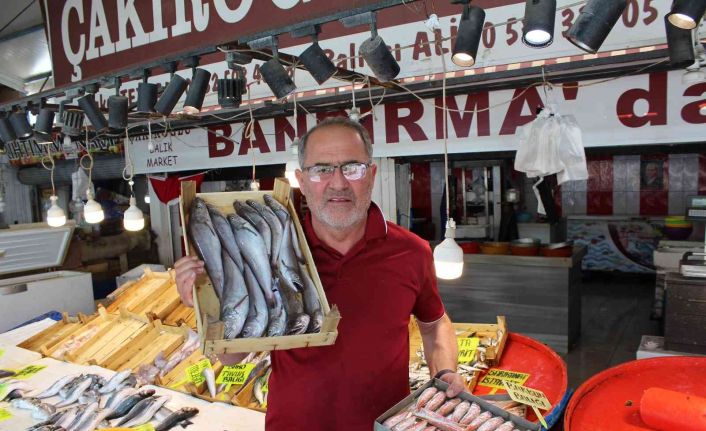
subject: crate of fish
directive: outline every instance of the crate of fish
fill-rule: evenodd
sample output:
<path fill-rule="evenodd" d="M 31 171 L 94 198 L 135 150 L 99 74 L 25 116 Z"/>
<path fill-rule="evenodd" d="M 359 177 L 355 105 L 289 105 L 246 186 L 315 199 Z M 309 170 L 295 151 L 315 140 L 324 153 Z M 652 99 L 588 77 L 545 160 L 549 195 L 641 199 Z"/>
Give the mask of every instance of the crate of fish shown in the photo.
<path fill-rule="evenodd" d="M 202 338 L 202 351 L 207 356 L 227 353 L 268 351 L 328 345 L 335 343 L 340 315 L 335 305 L 330 307 L 290 196 L 290 189 L 287 180 L 276 179 L 274 191 L 196 193 L 194 182 L 183 182 L 180 202 L 187 253 L 198 256 L 205 264 L 206 276 L 198 277 L 194 289 L 194 303 L 198 331 Z"/>
<path fill-rule="evenodd" d="M 449 385 L 439 379 L 432 379 L 387 411 L 377 419 L 374 427 L 374 431 L 409 430 L 419 430 L 434 429 L 448 431 L 537 431 L 541 429 L 540 425 L 533 423 L 522 417 L 514 415 L 500 407 L 474 395 L 464 392 L 453 398 L 448 398 L 445 392 Z"/>

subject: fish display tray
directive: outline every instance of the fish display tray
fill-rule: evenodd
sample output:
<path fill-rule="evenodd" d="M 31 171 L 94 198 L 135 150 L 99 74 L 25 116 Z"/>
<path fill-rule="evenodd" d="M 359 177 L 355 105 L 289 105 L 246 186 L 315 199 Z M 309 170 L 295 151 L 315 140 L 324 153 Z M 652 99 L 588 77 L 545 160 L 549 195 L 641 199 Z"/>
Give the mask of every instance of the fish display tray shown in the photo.
<path fill-rule="evenodd" d="M 483 411 L 490 411 L 495 416 L 499 416 L 514 423 L 517 430 L 524 431 L 537 431 L 541 430 L 541 425 L 533 423 L 524 418 L 512 414 L 495 405 L 494 405 L 479 397 L 466 392 L 462 392 L 457 396 L 461 399 L 476 403 L 481 407 Z M 448 384 L 438 379 L 432 379 L 421 387 L 402 400 L 378 417 L 374 425 L 374 431 L 392 431 L 388 427 L 383 425 L 384 421 L 398 413 L 408 406 L 426 389 L 433 386 L 440 390 L 444 391 L 448 388 Z"/>
<path fill-rule="evenodd" d="M 196 313 L 197 330 L 201 338 L 201 351 L 207 356 L 229 353 L 248 352 L 257 352 L 329 345 L 334 343 L 338 335 L 337 328 L 341 316 L 336 307 L 329 305 L 301 225 L 290 197 L 290 187 L 286 179 L 276 178 L 273 191 L 197 193 L 195 182 L 183 181 L 181 187 L 180 207 L 182 219 L 183 236 L 188 254 L 197 255 L 191 244 L 187 232 L 189 210 L 194 199 L 198 197 L 227 215 L 234 212 L 233 201 L 251 199 L 264 203 L 263 195 L 270 194 L 288 209 L 295 226 L 298 239 L 313 281 L 316 287 L 322 307 L 324 317 L 320 333 L 291 335 L 272 337 L 223 339 L 223 323 L 218 321 L 220 306 L 213 287 L 207 275 L 198 277 L 194 289 L 194 306 Z"/>
<path fill-rule="evenodd" d="M 62 313 L 62 319 L 51 326 L 29 338 L 18 345 L 19 347 L 40 353 L 52 349 L 58 343 L 83 327 L 83 325 L 89 318 L 80 314 L 76 317 L 71 317 L 66 313 Z"/>

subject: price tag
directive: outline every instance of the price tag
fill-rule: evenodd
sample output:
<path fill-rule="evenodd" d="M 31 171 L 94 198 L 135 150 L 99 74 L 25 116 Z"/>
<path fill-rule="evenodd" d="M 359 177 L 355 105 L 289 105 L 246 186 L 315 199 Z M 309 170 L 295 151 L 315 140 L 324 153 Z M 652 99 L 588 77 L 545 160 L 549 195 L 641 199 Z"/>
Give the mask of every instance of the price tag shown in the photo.
<path fill-rule="evenodd" d="M 256 365 L 252 363 L 246 363 L 244 364 L 237 364 L 230 366 L 224 366 L 216 380 L 216 384 L 243 385 Z"/>
<path fill-rule="evenodd" d="M 522 386 L 529 379 L 530 374 L 492 368 L 487 373 L 478 383 L 478 385 L 500 389 L 505 389 L 502 381 L 509 381 Z"/>
<path fill-rule="evenodd" d="M 45 366 L 30 365 L 22 369 L 16 371 L 16 375 L 12 377 L 15 379 L 27 379 L 33 376 L 45 368 L 47 367 Z"/>
<path fill-rule="evenodd" d="M 0 422 L 4 421 L 11 418 L 12 416 L 10 412 L 3 408 L 0 408 Z"/>
<path fill-rule="evenodd" d="M 264 395 L 265 394 L 269 392 L 269 378 L 267 378 L 264 383 L 262 387 L 262 391 Z"/>
<path fill-rule="evenodd" d="M 7 395 L 9 391 L 8 388 L 8 384 L 6 384 L 0 383 L 0 400 L 4 399 Z"/>
<path fill-rule="evenodd" d="M 4 354 L 4 350 L 2 349 L 0 349 L 0 359 Z"/>
<path fill-rule="evenodd" d="M 150 423 L 145 423 L 147 424 L 139 425 L 141 426 L 131 428 L 132 430 L 139 431 L 155 431 L 155 427 Z"/>
<path fill-rule="evenodd" d="M 458 347 L 458 363 L 467 363 L 473 361 L 475 358 L 476 351 L 479 345 L 480 339 L 477 337 L 465 338 L 457 337 Z"/>
<path fill-rule="evenodd" d="M 542 424 L 546 429 L 548 427 L 543 417 L 539 412 L 539 409 L 548 410 L 552 407 L 545 394 L 541 391 L 534 389 L 528 388 L 506 380 L 503 380 L 503 384 L 511 399 L 517 402 L 531 406 Z"/>
<path fill-rule="evenodd" d="M 207 368 L 211 367 L 210 361 L 207 359 L 203 359 L 195 364 L 187 367 L 185 371 L 188 381 L 196 385 L 203 383 L 205 381 L 205 377 L 202 375 L 202 371 Z"/>

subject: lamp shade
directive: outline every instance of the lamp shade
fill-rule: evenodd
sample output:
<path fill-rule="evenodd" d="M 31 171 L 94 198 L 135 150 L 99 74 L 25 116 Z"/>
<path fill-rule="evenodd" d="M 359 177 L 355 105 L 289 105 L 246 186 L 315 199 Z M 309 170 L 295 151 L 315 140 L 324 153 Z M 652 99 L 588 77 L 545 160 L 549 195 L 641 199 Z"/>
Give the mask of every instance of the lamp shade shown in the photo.
<path fill-rule="evenodd" d="M 154 112 L 156 103 L 158 98 L 158 92 L 159 86 L 156 84 L 144 82 L 139 82 L 137 90 L 138 94 L 136 111 L 139 113 L 149 113 Z"/>
<path fill-rule="evenodd" d="M 79 136 L 82 130 L 84 122 L 84 116 L 82 111 L 76 110 L 67 110 L 63 112 L 62 127 L 62 131 L 65 135 L 72 136 Z"/>
<path fill-rule="evenodd" d="M 570 42 L 586 52 L 593 53 L 597 52 L 609 34 L 615 24 L 627 6 L 627 0 L 589 0 L 581 12 L 579 16 L 570 28 L 566 36 Z"/>
<path fill-rule="evenodd" d="M 13 113 L 10 117 L 10 122 L 17 138 L 22 139 L 28 138 L 32 136 L 33 132 L 28 120 L 27 113 L 23 111 Z"/>
<path fill-rule="evenodd" d="M 51 137 L 55 115 L 55 113 L 53 110 L 46 108 L 42 108 L 40 111 L 34 126 L 35 135 L 39 138 L 45 141 L 51 141 Z"/>
<path fill-rule="evenodd" d="M 109 120 L 109 128 L 117 130 L 123 130 L 127 127 L 128 121 L 127 117 L 128 105 L 128 97 L 113 95 L 108 98 Z"/>
<path fill-rule="evenodd" d="M 281 99 L 286 97 L 290 94 L 295 91 L 296 87 L 294 83 L 280 62 L 277 59 L 273 58 L 263 64 L 260 69 L 263 78 L 277 99 Z"/>
<path fill-rule="evenodd" d="M 452 52 L 452 59 L 453 63 L 460 67 L 471 67 L 476 63 L 478 50 L 482 34 L 485 17 L 485 11 L 479 7 L 465 5 L 463 13 L 459 25 L 456 40 Z"/>
<path fill-rule="evenodd" d="M 0 138 L 6 143 L 10 142 L 16 139 L 17 137 L 8 117 L 0 117 Z"/>
<path fill-rule="evenodd" d="M 188 89 L 186 99 L 184 105 L 184 111 L 189 114 L 196 114 L 200 112 L 207 91 L 211 73 L 204 69 L 196 68 L 193 75 L 191 83 Z"/>
<path fill-rule="evenodd" d="M 185 91 L 188 84 L 186 79 L 176 74 L 174 74 L 171 79 L 170 82 L 165 89 L 162 95 L 154 106 L 155 111 L 165 116 L 170 115 L 179 100 Z"/>
<path fill-rule="evenodd" d="M 318 84 L 322 84 L 335 74 L 337 70 L 336 66 L 333 63 L 326 55 L 323 50 L 319 45 L 318 42 L 315 42 L 302 52 L 299 57 L 300 62 L 304 65 Z"/>
<path fill-rule="evenodd" d="M 668 16 L 670 22 L 675 26 L 684 29 L 694 29 L 699 21 L 706 11 L 706 1 L 702 0 L 674 0 L 672 7 L 671 12 Z"/>
<path fill-rule="evenodd" d="M 667 38 L 670 63 L 673 67 L 684 68 L 693 64 L 695 60 L 694 46 L 692 42 L 692 31 L 673 26 L 669 21 L 669 17 L 668 16 L 664 19 Z"/>
<path fill-rule="evenodd" d="M 93 94 L 89 94 L 78 99 L 78 104 L 84 112 L 89 121 L 93 126 L 96 132 L 100 133 L 106 131 L 109 126 L 97 103 Z"/>
<path fill-rule="evenodd" d="M 400 73 L 400 66 L 381 37 L 378 35 L 367 39 L 361 44 L 359 52 L 375 75 L 379 80 L 385 82 L 393 79 Z"/>
<path fill-rule="evenodd" d="M 556 0 L 526 0 L 525 7 L 524 23 L 522 40 L 528 46 L 537 48 L 549 46 L 553 40 L 553 36 L 556 12 Z"/>

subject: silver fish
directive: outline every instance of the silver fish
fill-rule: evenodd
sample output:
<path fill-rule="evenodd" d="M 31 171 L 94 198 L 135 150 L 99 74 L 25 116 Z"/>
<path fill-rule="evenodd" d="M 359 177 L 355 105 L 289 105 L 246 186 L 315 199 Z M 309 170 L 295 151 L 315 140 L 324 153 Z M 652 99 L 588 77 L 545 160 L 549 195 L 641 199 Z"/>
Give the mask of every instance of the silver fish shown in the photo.
<path fill-rule="evenodd" d="M 266 205 L 271 208 L 281 222 L 283 226 L 285 226 L 290 216 L 287 208 L 278 201 L 272 196 L 268 194 L 264 194 L 263 198 Z"/>
<path fill-rule="evenodd" d="M 255 210 L 256 210 L 269 226 L 272 237 L 272 243 L 270 257 L 271 264 L 275 267 L 279 254 L 281 248 L 283 231 L 283 225 L 279 219 L 272 210 L 271 208 L 257 201 L 251 200 L 247 200 L 246 203 Z"/>
<path fill-rule="evenodd" d="M 130 369 L 126 369 L 117 373 L 103 386 L 97 391 L 101 394 L 106 394 L 111 392 L 115 390 L 117 386 L 129 377 L 132 372 Z"/>
<path fill-rule="evenodd" d="M 216 397 L 215 375 L 214 371 L 211 367 L 207 367 L 202 370 L 202 375 L 205 379 L 209 393 L 212 399 Z"/>
<path fill-rule="evenodd" d="M 323 313 L 317 289 L 309 273 L 307 267 L 301 263 L 299 265 L 300 270 L 299 273 L 302 279 L 303 284 L 302 295 L 304 306 L 304 310 L 311 318 L 307 332 L 310 333 L 316 333 L 320 332 L 323 321 Z"/>
<path fill-rule="evenodd" d="M 132 410 L 136 410 L 135 415 L 127 421 L 117 424 L 126 427 L 132 427 L 141 425 L 149 421 L 154 415 L 165 403 L 172 398 L 169 396 L 163 396 L 152 400 L 152 402 L 139 407 L 137 405 Z"/>
<path fill-rule="evenodd" d="M 54 424 L 63 428 L 67 428 L 73 421 L 77 419 L 81 412 L 84 407 L 79 407 L 77 406 L 64 410 L 62 416 L 54 422 Z"/>
<path fill-rule="evenodd" d="M 98 405 L 102 408 L 109 409 L 113 410 L 112 409 L 114 408 L 127 397 L 138 393 L 137 389 L 133 387 L 128 387 L 120 390 L 109 396 L 106 401 L 102 406 Z"/>
<path fill-rule="evenodd" d="M 110 414 L 106 416 L 106 419 L 113 419 L 125 416 L 127 414 L 131 411 L 134 406 L 143 400 L 152 397 L 155 393 L 154 389 L 145 389 L 135 394 L 128 396 L 121 401 L 114 407 L 110 409 Z"/>
<path fill-rule="evenodd" d="M 246 264 L 244 270 L 244 277 L 249 299 L 249 311 L 241 334 L 242 338 L 261 337 L 267 328 L 268 320 L 268 310 L 264 294 L 250 267 Z"/>
<path fill-rule="evenodd" d="M 292 237 L 289 233 L 295 228 L 292 222 L 288 221 L 284 228 L 283 238 L 277 267 L 283 263 L 286 267 L 291 268 L 291 273 L 292 277 L 291 282 L 289 285 L 298 291 L 301 291 L 302 286 L 302 282 L 299 276 L 298 271 L 300 261 L 297 258 L 295 254 Z"/>
<path fill-rule="evenodd" d="M 253 226 L 243 218 L 235 214 L 230 214 L 227 218 L 235 235 L 236 241 L 244 259 L 248 264 L 253 272 L 265 295 L 266 301 L 271 308 L 274 304 L 274 298 L 272 294 L 272 274 L 268 257 L 264 242 L 261 236 Z"/>
<path fill-rule="evenodd" d="M 76 430 L 78 426 L 86 421 L 90 417 L 98 410 L 98 406 L 97 402 L 89 405 L 83 410 L 79 409 L 77 414 L 73 421 L 67 425 L 62 426 L 68 431 Z"/>
<path fill-rule="evenodd" d="M 280 336 L 285 334 L 287 329 L 287 314 L 280 292 L 280 285 L 279 278 L 275 277 L 273 280 L 273 288 L 274 307 L 270 307 L 268 310 L 268 320 L 267 335 L 268 337 L 275 336 Z"/>
<path fill-rule="evenodd" d="M 289 226 L 290 239 L 294 253 L 296 258 L 299 263 L 306 263 L 306 261 L 300 245 L 299 240 L 296 229 L 292 221 L 290 219 L 290 228 Z"/>
<path fill-rule="evenodd" d="M 155 427 L 155 431 L 167 431 L 176 425 L 180 423 L 193 417 L 199 413 L 199 409 L 192 407 L 184 407 L 172 413 L 163 420 Z"/>
<path fill-rule="evenodd" d="M 48 388 L 33 396 L 40 399 L 47 398 L 52 396 L 57 395 L 61 389 L 71 381 L 77 377 L 78 375 L 73 374 L 64 376 L 59 379 L 53 384 Z"/>
<path fill-rule="evenodd" d="M 58 394 L 64 400 L 70 392 L 79 384 L 84 381 L 87 376 L 83 374 L 75 375 L 75 377 L 67 382 L 59 391 Z"/>
<path fill-rule="evenodd" d="M 10 406 L 20 409 L 32 410 L 32 418 L 40 420 L 46 420 L 56 412 L 56 408 L 50 404 L 44 403 L 40 400 L 36 398 L 18 398 L 20 399 L 15 399 L 10 402 Z"/>
<path fill-rule="evenodd" d="M 221 258 L 221 244 L 210 217 L 206 203 L 201 198 L 195 198 L 191 208 L 189 224 L 189 234 L 191 237 L 193 245 L 202 260 L 204 261 L 205 267 L 217 296 L 220 299 L 222 295 L 224 283 L 224 276 Z"/>
<path fill-rule="evenodd" d="M 243 269 L 243 259 L 236 243 L 231 227 L 223 214 L 217 209 L 211 206 L 208 206 L 209 214 L 214 227 L 219 238 L 223 249 L 225 249 L 231 258 L 242 272 Z"/>
<path fill-rule="evenodd" d="M 75 429 L 69 431 L 94 431 L 105 418 L 109 412 L 105 411 L 98 411 L 86 417 Z"/>
<path fill-rule="evenodd" d="M 223 251 L 222 256 L 225 281 L 223 295 L 221 299 L 221 312 L 220 319 L 224 324 L 224 338 L 229 339 L 236 338 L 241 332 L 248 314 L 249 308 L 249 298 L 243 277 L 236 265 L 227 253 Z"/>
<path fill-rule="evenodd" d="M 255 209 L 241 201 L 236 200 L 233 204 L 235 210 L 238 215 L 248 221 L 258 232 L 261 236 L 265 244 L 268 256 L 271 256 L 273 247 L 272 234 L 270 226 L 266 221 Z"/>
<path fill-rule="evenodd" d="M 11 400 L 19 397 L 23 397 L 23 393 L 30 393 L 34 388 L 27 383 L 19 380 L 12 380 L 4 383 L 6 391 L 6 394 L 4 399 Z M 4 401 L 1 398 L 0 401 Z"/>
<path fill-rule="evenodd" d="M 100 395 L 96 390 L 88 388 L 90 389 L 86 391 L 79 397 L 78 403 L 83 405 L 90 404 L 94 402 L 99 402 L 100 400 Z"/>
<path fill-rule="evenodd" d="M 304 313 L 304 309 L 302 300 L 298 290 L 303 290 L 298 274 L 294 269 L 287 266 L 280 259 L 278 270 L 281 279 L 280 290 L 284 307 L 288 317 L 287 330 L 287 334 L 292 335 L 305 333 L 309 325 L 310 320 L 310 316 Z M 298 289 L 295 285 L 300 287 Z"/>
<path fill-rule="evenodd" d="M 90 377 L 85 377 L 72 391 L 68 393 L 66 399 L 54 405 L 58 408 L 62 407 L 67 406 L 77 401 L 82 394 L 93 384 L 93 379 Z"/>

